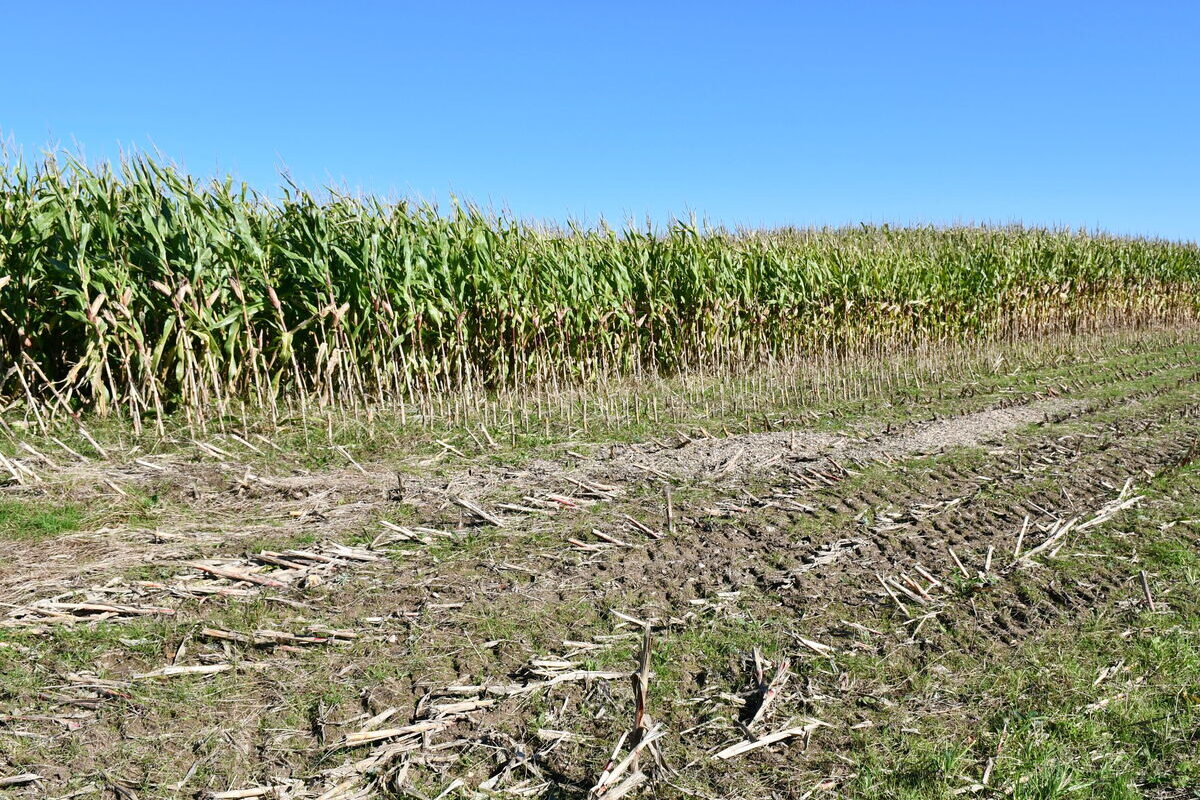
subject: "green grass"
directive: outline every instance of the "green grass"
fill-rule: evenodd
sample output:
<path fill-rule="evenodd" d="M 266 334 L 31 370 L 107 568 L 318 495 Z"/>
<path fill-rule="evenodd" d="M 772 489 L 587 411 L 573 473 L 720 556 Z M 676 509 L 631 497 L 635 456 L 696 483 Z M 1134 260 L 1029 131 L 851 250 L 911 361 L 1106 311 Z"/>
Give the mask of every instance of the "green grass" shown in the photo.
<path fill-rule="evenodd" d="M 1138 605 L 1122 604 L 1120 596 L 1084 617 L 1066 636 L 1062 628 L 1052 628 L 1011 652 L 1000 649 L 989 655 L 951 653 L 942 663 L 950 672 L 905 701 L 910 708 L 932 703 L 945 706 L 950 713 L 920 716 L 917 734 L 900 730 L 901 725 L 872 728 L 854 737 L 856 776 L 844 787 L 848 797 L 949 800 L 957 789 L 979 783 L 988 759 L 995 759 L 985 794 L 1044 800 L 1056 798 L 1138 798 L 1158 792 L 1177 792 L 1200 784 L 1200 758 L 1195 741 L 1200 732 L 1200 654 L 1195 641 L 1200 625 L 1200 577 L 1197 573 L 1194 534 L 1167 523 L 1200 515 L 1200 471 L 1192 466 L 1164 472 L 1145 489 L 1150 503 L 1108 527 L 1136 531 L 1137 537 L 1094 534 L 1087 548 L 1140 557 L 1137 567 L 1147 569 L 1166 609 L 1153 614 Z M 858 656 L 842 664 L 867 681 L 893 686 L 911 675 L 913 664 L 907 658 L 894 661 Z M 1120 667 L 1104 681 L 1097 680 L 1106 668 Z"/>
<path fill-rule="evenodd" d="M 1122 629 L 1094 622 L 1082 637 L 1046 636 L 1004 659 L 1004 664 L 955 663 L 957 678 L 949 687 L 954 701 L 965 703 L 970 712 L 945 719 L 934 716 L 921 719 L 915 734 L 892 728 L 874 728 L 856 739 L 858 775 L 851 785 L 850 797 L 951 798 L 954 790 L 979 782 L 989 757 L 995 759 L 988 784 L 996 791 L 1027 798 L 1092 797 L 1114 798 L 1141 797 L 1143 788 L 1183 788 L 1200 780 L 1200 763 L 1192 739 L 1200 722 L 1200 696 L 1188 688 L 1200 685 L 1200 659 L 1191 636 L 1181 631 L 1146 631 L 1122 643 Z M 1123 660 L 1126 669 L 1105 684 L 1093 685 L 1101 671 Z M 941 685 L 933 695 L 945 695 L 947 687 Z"/>
<path fill-rule="evenodd" d="M 49 503 L 44 501 L 24 500 L 0 500 L 0 539 L 15 541 L 36 541 L 50 539 L 79 529 L 84 517 L 83 511 L 76 505 L 68 503 Z"/>

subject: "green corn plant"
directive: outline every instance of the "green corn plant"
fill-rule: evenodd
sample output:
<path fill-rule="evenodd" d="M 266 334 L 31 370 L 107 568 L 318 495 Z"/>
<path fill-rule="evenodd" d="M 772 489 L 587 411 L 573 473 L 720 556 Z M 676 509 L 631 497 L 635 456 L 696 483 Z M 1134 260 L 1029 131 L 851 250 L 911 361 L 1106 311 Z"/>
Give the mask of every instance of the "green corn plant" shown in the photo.
<path fill-rule="evenodd" d="M 126 415 L 138 428 L 180 414 L 196 425 L 249 404 L 277 415 L 311 407 L 358 409 L 391 403 L 430 409 L 447 390 L 480 395 L 600 382 L 621 375 L 652 377 L 696 369 L 734 369 L 807 353 L 823 358 L 943 343 L 1016 340 L 1054 333 L 1193 323 L 1200 311 L 1200 251 L 1194 243 L 1025 227 L 858 227 L 740 231 L 680 219 L 660 229 L 536 225 L 460 203 L 448 208 L 326 191 L 316 194 L 287 182 L 273 199 L 228 179 L 199 181 L 154 156 L 133 155 L 119 164 L 90 166 L 67 153 L 29 163 L 7 154 L 0 164 L 0 408 L 20 406 L 42 419 L 84 411 Z"/>

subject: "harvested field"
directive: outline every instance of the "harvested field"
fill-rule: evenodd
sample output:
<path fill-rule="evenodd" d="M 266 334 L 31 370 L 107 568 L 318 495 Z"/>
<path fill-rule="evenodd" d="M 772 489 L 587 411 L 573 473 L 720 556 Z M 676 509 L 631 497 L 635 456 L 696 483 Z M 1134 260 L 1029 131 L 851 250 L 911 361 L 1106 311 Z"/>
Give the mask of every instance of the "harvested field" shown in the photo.
<path fill-rule="evenodd" d="M 1188 797 L 1200 780 L 1200 470 L 1200 349 L 1188 328 L 1062 342 L 1035 353 L 987 353 L 989 367 L 963 371 L 961 361 L 907 384 L 795 397 L 750 374 L 742 407 L 720 406 L 693 386 L 670 399 L 661 385 L 630 389 L 638 417 L 601 424 L 545 395 L 526 400 L 542 413 L 519 434 L 488 415 L 409 433 L 337 411 L 294 427 L 211 424 L 206 431 L 147 439 L 112 425 L 49 436 L 9 424 L 0 530 L 0 793 L 14 797 L 231 798 L 512 797 Z"/>

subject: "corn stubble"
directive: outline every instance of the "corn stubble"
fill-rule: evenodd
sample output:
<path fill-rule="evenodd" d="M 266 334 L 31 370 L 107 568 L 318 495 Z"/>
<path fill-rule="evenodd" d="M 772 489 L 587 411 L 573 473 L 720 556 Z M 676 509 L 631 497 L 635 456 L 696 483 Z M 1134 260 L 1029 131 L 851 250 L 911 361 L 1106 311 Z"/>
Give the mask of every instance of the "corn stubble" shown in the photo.
<path fill-rule="evenodd" d="M 617 376 L 654 377 L 690 370 L 736 369 L 786 359 L 838 360 L 849 354 L 983 341 L 1012 341 L 1049 333 L 1192 322 L 1200 309 L 1200 251 L 1195 244 L 1017 227 L 786 229 L 736 232 L 679 221 L 660 231 L 584 227 L 546 228 L 459 204 L 446 213 L 430 205 L 329 192 L 319 198 L 288 183 L 273 200 L 229 180 L 202 183 L 153 156 L 131 156 L 117 167 L 89 167 L 73 157 L 47 157 L 33 166 L 9 156 L 0 169 L 0 403 L 44 419 L 82 411 L 127 416 L 137 426 L 178 414 L 195 423 L 255 406 L 276 415 L 316 408 L 352 410 L 395 404 L 430 410 L 448 393 L 473 396 L 602 382 Z"/>

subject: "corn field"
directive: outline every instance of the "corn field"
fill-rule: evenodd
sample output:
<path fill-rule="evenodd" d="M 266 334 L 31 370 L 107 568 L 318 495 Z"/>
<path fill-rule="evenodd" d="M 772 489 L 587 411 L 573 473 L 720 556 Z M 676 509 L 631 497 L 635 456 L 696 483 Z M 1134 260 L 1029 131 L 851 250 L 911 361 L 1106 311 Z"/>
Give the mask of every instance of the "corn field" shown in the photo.
<path fill-rule="evenodd" d="M 477 392 L 582 381 L 600 375 L 665 374 L 687 368 L 756 363 L 779 354 L 1023 337 L 1047 333 L 1193 321 L 1200 310 L 1200 251 L 1195 244 L 1018 227 L 894 228 L 883 226 L 815 230 L 729 231 L 677 220 L 664 230 L 537 226 L 465 205 L 442 211 L 430 205 L 329 192 L 317 197 L 288 183 L 272 198 L 230 180 L 201 182 L 154 157 L 134 156 L 115 166 L 88 166 L 72 157 L 47 157 L 33 165 L 9 156 L 0 169 L 0 407 L 157 417 L 224 413 L 232 403 L 271 407 L 298 403 L 347 406 L 395 403 L 453 389 Z"/>

